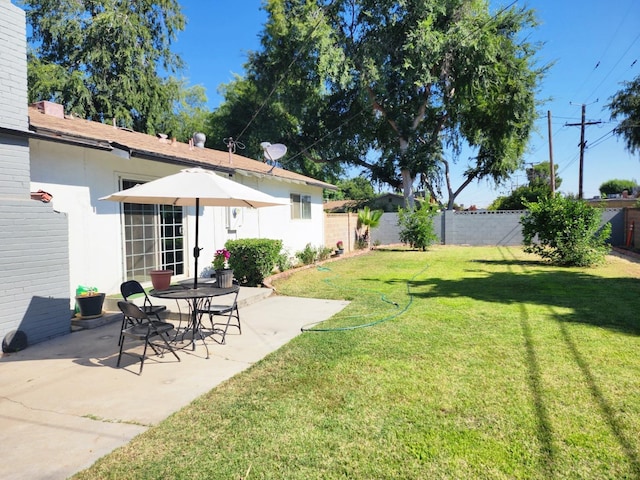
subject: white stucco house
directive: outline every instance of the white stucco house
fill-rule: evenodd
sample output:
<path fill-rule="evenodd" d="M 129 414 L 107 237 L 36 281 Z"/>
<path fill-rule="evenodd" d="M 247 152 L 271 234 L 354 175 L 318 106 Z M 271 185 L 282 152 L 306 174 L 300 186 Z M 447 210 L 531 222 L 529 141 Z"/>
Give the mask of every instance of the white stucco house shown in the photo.
<path fill-rule="evenodd" d="M 0 338 L 4 343 L 34 343 L 69 333 L 77 286 L 95 287 L 106 294 L 118 293 L 121 282 L 132 278 L 148 283 L 150 269 L 171 268 L 179 279 L 202 274 L 212 261 L 215 250 L 223 247 L 228 239 L 253 238 L 281 239 L 286 250 L 292 255 L 309 243 L 319 246 L 324 244 L 323 188 L 335 189 L 332 185 L 229 152 L 212 150 L 111 126 L 64 115 L 64 106 L 48 102 L 27 106 L 26 26 L 24 11 L 6 0 L 0 0 L 0 272 Z M 169 175 L 189 167 L 201 167 L 278 198 L 284 204 L 260 209 L 211 207 L 199 208 L 126 204 L 104 201 L 100 198 L 133 185 Z M 194 268 L 193 252 L 196 214 L 199 219 L 199 245 L 201 249 L 197 273 Z M 41 195 L 31 195 L 39 191 L 48 192 Z"/>
<path fill-rule="evenodd" d="M 29 129 L 35 135 L 30 139 L 31 191 L 43 190 L 51 195 L 54 210 L 67 213 L 69 225 L 70 280 L 72 293 L 78 285 L 97 287 L 102 292 L 117 292 L 121 282 L 128 279 L 149 280 L 148 271 L 157 268 L 171 268 L 179 278 L 201 275 L 211 263 L 215 250 L 223 247 L 228 239 L 251 238 L 282 239 L 284 249 L 292 254 L 307 244 L 322 245 L 324 240 L 323 190 L 335 186 L 226 151 L 212 150 L 170 140 L 163 136 L 151 136 L 106 124 L 65 116 L 62 105 L 40 102 L 29 108 Z M 117 191 L 194 166 L 210 169 L 235 181 L 268 194 L 286 203 L 286 205 L 260 208 L 201 207 L 198 213 L 194 207 L 182 207 L 121 204 L 98 199 Z M 193 272 L 193 252 L 195 215 L 199 215 L 199 244 L 202 249 L 197 272 Z"/>

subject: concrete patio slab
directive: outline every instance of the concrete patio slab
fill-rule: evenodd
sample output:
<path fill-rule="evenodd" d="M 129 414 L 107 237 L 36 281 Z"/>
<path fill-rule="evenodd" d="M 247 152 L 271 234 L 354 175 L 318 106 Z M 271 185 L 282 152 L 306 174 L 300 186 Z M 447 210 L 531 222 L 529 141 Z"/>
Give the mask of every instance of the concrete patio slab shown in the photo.
<path fill-rule="evenodd" d="M 208 360 L 202 342 L 197 342 L 197 348 L 178 351 L 181 361 L 169 354 L 162 357 L 152 356 L 146 361 L 142 375 L 138 375 L 138 366 L 133 358 L 123 356 L 123 368 L 116 368 L 120 322 L 80 331 L 32 346 L 23 351 L 4 355 L 0 360 L 0 443 L 3 447 L 3 460 L 0 464 L 0 479 L 63 479 L 91 465 L 98 459 L 188 404 L 196 398 L 255 363 L 299 334 L 303 325 L 324 320 L 339 312 L 349 302 L 273 296 L 241 306 L 242 334 L 230 329 L 224 346 L 208 340 L 210 356 Z"/>

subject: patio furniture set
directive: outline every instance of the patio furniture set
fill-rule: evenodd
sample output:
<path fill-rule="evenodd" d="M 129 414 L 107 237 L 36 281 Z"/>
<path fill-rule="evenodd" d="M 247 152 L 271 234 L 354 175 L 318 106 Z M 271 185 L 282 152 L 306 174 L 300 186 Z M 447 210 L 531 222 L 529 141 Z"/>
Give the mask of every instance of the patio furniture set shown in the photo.
<path fill-rule="evenodd" d="M 117 303 L 123 314 L 123 318 L 119 343 L 120 348 L 117 365 L 119 368 L 123 354 L 133 356 L 140 361 L 139 375 L 141 374 L 149 347 L 157 355 L 163 356 L 164 351 L 169 351 L 180 361 L 176 351 L 190 346 L 195 350 L 197 340 L 201 340 L 206 350 L 206 358 L 210 358 L 206 339 L 210 337 L 220 344 L 225 344 L 227 332 L 230 326 L 236 327 L 241 334 L 240 318 L 237 303 L 240 288 L 236 281 L 230 288 L 220 288 L 216 284 L 191 282 L 174 285 L 165 290 L 151 290 L 148 295 L 138 281 L 133 280 L 122 283 L 121 288 L 122 300 Z M 160 318 L 160 313 L 166 310 L 166 305 L 154 305 L 148 296 L 187 302 L 189 309 L 186 325 L 182 328 Z M 142 353 L 124 348 L 126 340 L 136 341 L 137 346 L 140 341 L 144 342 Z M 130 296 L 142 294 L 142 304 L 138 305 L 130 300 Z M 203 319 L 208 319 L 209 325 L 203 325 Z"/>

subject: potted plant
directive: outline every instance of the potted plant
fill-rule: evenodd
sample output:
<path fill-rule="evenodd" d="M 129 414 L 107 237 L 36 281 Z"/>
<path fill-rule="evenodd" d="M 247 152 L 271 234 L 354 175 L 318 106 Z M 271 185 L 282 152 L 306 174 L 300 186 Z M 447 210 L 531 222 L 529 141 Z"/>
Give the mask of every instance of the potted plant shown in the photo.
<path fill-rule="evenodd" d="M 79 317 L 82 318 L 94 318 L 102 316 L 103 313 L 102 309 L 105 297 L 105 293 L 99 293 L 95 288 L 91 288 L 75 296 Z"/>
<path fill-rule="evenodd" d="M 233 270 L 228 267 L 228 261 L 230 257 L 230 252 L 225 248 L 216 251 L 214 255 L 214 259 L 212 263 L 215 270 L 216 282 L 217 286 L 221 288 L 228 288 L 232 286 L 233 280 Z"/>
<path fill-rule="evenodd" d="M 173 270 L 165 269 L 159 270 L 152 270 L 149 272 L 154 290 L 165 290 L 169 288 L 171 282 L 171 278 L 173 274 Z"/>
<path fill-rule="evenodd" d="M 343 242 L 341 240 L 336 243 L 337 251 L 335 252 L 339 255 L 343 253 L 344 253 Z"/>

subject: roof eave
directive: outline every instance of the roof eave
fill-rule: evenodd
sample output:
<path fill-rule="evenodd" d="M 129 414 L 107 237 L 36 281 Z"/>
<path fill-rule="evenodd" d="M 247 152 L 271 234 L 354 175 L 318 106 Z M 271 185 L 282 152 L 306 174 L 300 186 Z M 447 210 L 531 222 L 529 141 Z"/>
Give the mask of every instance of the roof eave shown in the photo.
<path fill-rule="evenodd" d="M 30 124 L 30 131 L 26 132 L 20 131 L 12 131 L 13 134 L 19 134 L 32 138 L 36 138 L 71 145 L 113 152 L 117 151 L 128 153 L 129 157 L 133 157 L 170 164 L 191 167 L 200 167 L 229 174 L 234 173 L 246 176 L 252 176 L 260 178 L 266 178 L 287 183 L 300 184 L 331 190 L 339 190 L 336 186 L 324 182 L 311 179 L 298 179 L 275 175 L 268 172 L 262 172 L 230 167 L 224 167 L 207 162 L 171 155 L 164 155 L 156 152 L 132 148 L 125 144 L 117 142 L 103 141 L 79 135 L 74 135 L 43 127 L 36 127 Z"/>

